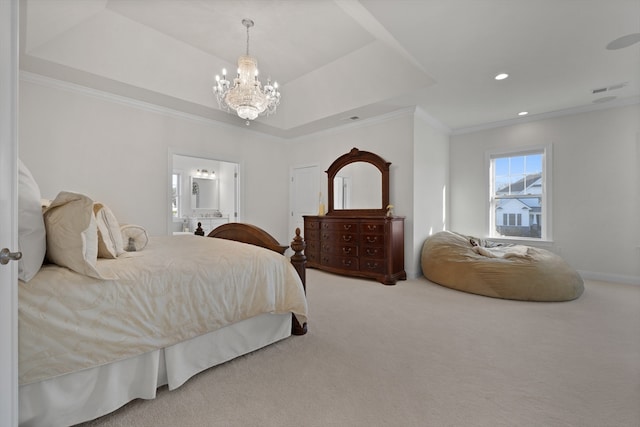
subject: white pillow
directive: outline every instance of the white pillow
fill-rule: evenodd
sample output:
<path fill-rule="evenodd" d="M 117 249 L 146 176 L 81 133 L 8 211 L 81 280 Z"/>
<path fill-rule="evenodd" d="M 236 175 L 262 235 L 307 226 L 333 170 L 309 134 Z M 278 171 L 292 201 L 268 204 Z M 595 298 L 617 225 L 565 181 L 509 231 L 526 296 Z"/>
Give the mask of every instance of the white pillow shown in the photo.
<path fill-rule="evenodd" d="M 40 269 L 44 259 L 46 248 L 46 235 L 40 200 L 41 196 L 39 188 L 28 168 L 23 164 L 21 160 L 18 160 L 18 241 L 19 249 L 22 253 L 22 257 L 19 261 L 18 266 L 19 271 L 18 276 L 20 280 L 27 282 L 32 279 Z"/>
<path fill-rule="evenodd" d="M 121 225 L 121 233 L 123 241 L 124 249 L 127 251 L 140 251 L 145 248 L 148 242 L 148 236 L 146 230 L 142 226 L 130 224 L 128 225 Z M 129 246 L 133 244 L 133 247 Z"/>
<path fill-rule="evenodd" d="M 124 252 L 122 236 L 118 222 L 115 216 L 108 207 L 100 203 L 94 203 L 93 208 L 96 220 L 98 232 L 98 258 L 116 258 Z"/>
<path fill-rule="evenodd" d="M 78 273 L 100 279 L 104 279 L 98 271 L 96 267 L 98 248 L 98 237 L 97 226 L 93 209 L 93 201 L 85 195 L 68 192 L 60 192 L 43 215 L 47 234 L 47 258 L 52 262 L 60 266 L 66 267 Z"/>

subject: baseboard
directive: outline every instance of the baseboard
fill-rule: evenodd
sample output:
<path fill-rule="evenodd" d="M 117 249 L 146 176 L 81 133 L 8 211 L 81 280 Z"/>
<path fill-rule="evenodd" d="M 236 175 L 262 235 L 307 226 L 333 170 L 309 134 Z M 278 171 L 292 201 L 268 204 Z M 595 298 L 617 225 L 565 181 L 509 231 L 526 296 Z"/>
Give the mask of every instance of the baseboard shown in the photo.
<path fill-rule="evenodd" d="M 583 279 L 603 281 L 619 283 L 635 285 L 640 285 L 640 277 L 606 273 L 595 272 L 580 270 L 577 271 L 582 277 Z"/>

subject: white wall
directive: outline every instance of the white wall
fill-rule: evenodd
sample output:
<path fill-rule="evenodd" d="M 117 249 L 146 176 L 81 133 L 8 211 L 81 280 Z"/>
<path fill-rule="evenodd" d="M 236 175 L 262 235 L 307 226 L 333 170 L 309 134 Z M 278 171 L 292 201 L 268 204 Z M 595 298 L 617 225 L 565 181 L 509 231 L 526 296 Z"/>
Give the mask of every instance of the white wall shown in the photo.
<path fill-rule="evenodd" d="M 141 108 L 117 98 L 88 94 L 75 87 L 46 80 L 36 82 L 31 78 L 20 82 L 19 156 L 31 170 L 45 198 L 53 198 L 62 190 L 80 192 L 111 207 L 120 222 L 141 224 L 153 235 L 168 234 L 170 152 L 240 163 L 242 219 L 265 229 L 284 244 L 290 242 L 292 236 L 288 232 L 288 169 L 285 146 L 280 139 L 268 137 L 250 130 L 223 125 L 210 121 Z"/>
<path fill-rule="evenodd" d="M 536 145 L 551 143 L 553 152 L 553 198 L 552 202 L 553 242 L 547 249 L 555 251 L 586 277 L 634 283 L 640 283 L 640 144 L 640 106 L 635 105 L 565 116 L 465 134 L 451 136 L 451 229 L 465 234 L 487 236 L 488 213 L 486 209 L 485 170 L 484 155 L 487 150 Z"/>
<path fill-rule="evenodd" d="M 413 240 L 412 244 L 414 261 L 421 274 L 420 258 L 423 244 L 428 236 L 448 228 L 449 217 L 449 134 L 431 124 L 429 118 L 418 109 L 415 120 L 414 131 L 414 183 L 413 196 L 414 200 L 413 227 Z"/>

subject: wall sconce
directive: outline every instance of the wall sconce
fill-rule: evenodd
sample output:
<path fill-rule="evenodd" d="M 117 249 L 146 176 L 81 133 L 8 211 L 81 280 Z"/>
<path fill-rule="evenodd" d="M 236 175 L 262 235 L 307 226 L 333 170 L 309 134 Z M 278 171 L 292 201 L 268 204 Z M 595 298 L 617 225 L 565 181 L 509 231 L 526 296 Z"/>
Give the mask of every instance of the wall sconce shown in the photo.
<path fill-rule="evenodd" d="M 207 178 L 214 179 L 216 178 L 215 171 L 212 170 L 210 173 L 207 169 L 197 169 L 196 173 L 195 174 L 196 177 Z"/>

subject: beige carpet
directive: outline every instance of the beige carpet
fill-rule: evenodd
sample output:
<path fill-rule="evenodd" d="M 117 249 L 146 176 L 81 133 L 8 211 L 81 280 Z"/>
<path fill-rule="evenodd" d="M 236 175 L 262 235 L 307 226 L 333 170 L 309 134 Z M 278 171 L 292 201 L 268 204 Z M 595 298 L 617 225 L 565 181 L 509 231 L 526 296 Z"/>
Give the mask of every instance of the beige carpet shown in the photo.
<path fill-rule="evenodd" d="M 585 293 L 576 301 L 557 303 L 534 303 L 494 299 L 443 288 L 424 279 L 407 280 L 392 286 L 308 270 L 308 292 L 310 308 L 309 334 L 300 338 L 295 336 L 197 375 L 172 393 L 161 387 L 156 400 L 132 402 L 116 412 L 87 424 L 93 426 L 501 426 L 521 426 L 640 427 L 640 286 L 585 281 Z"/>

